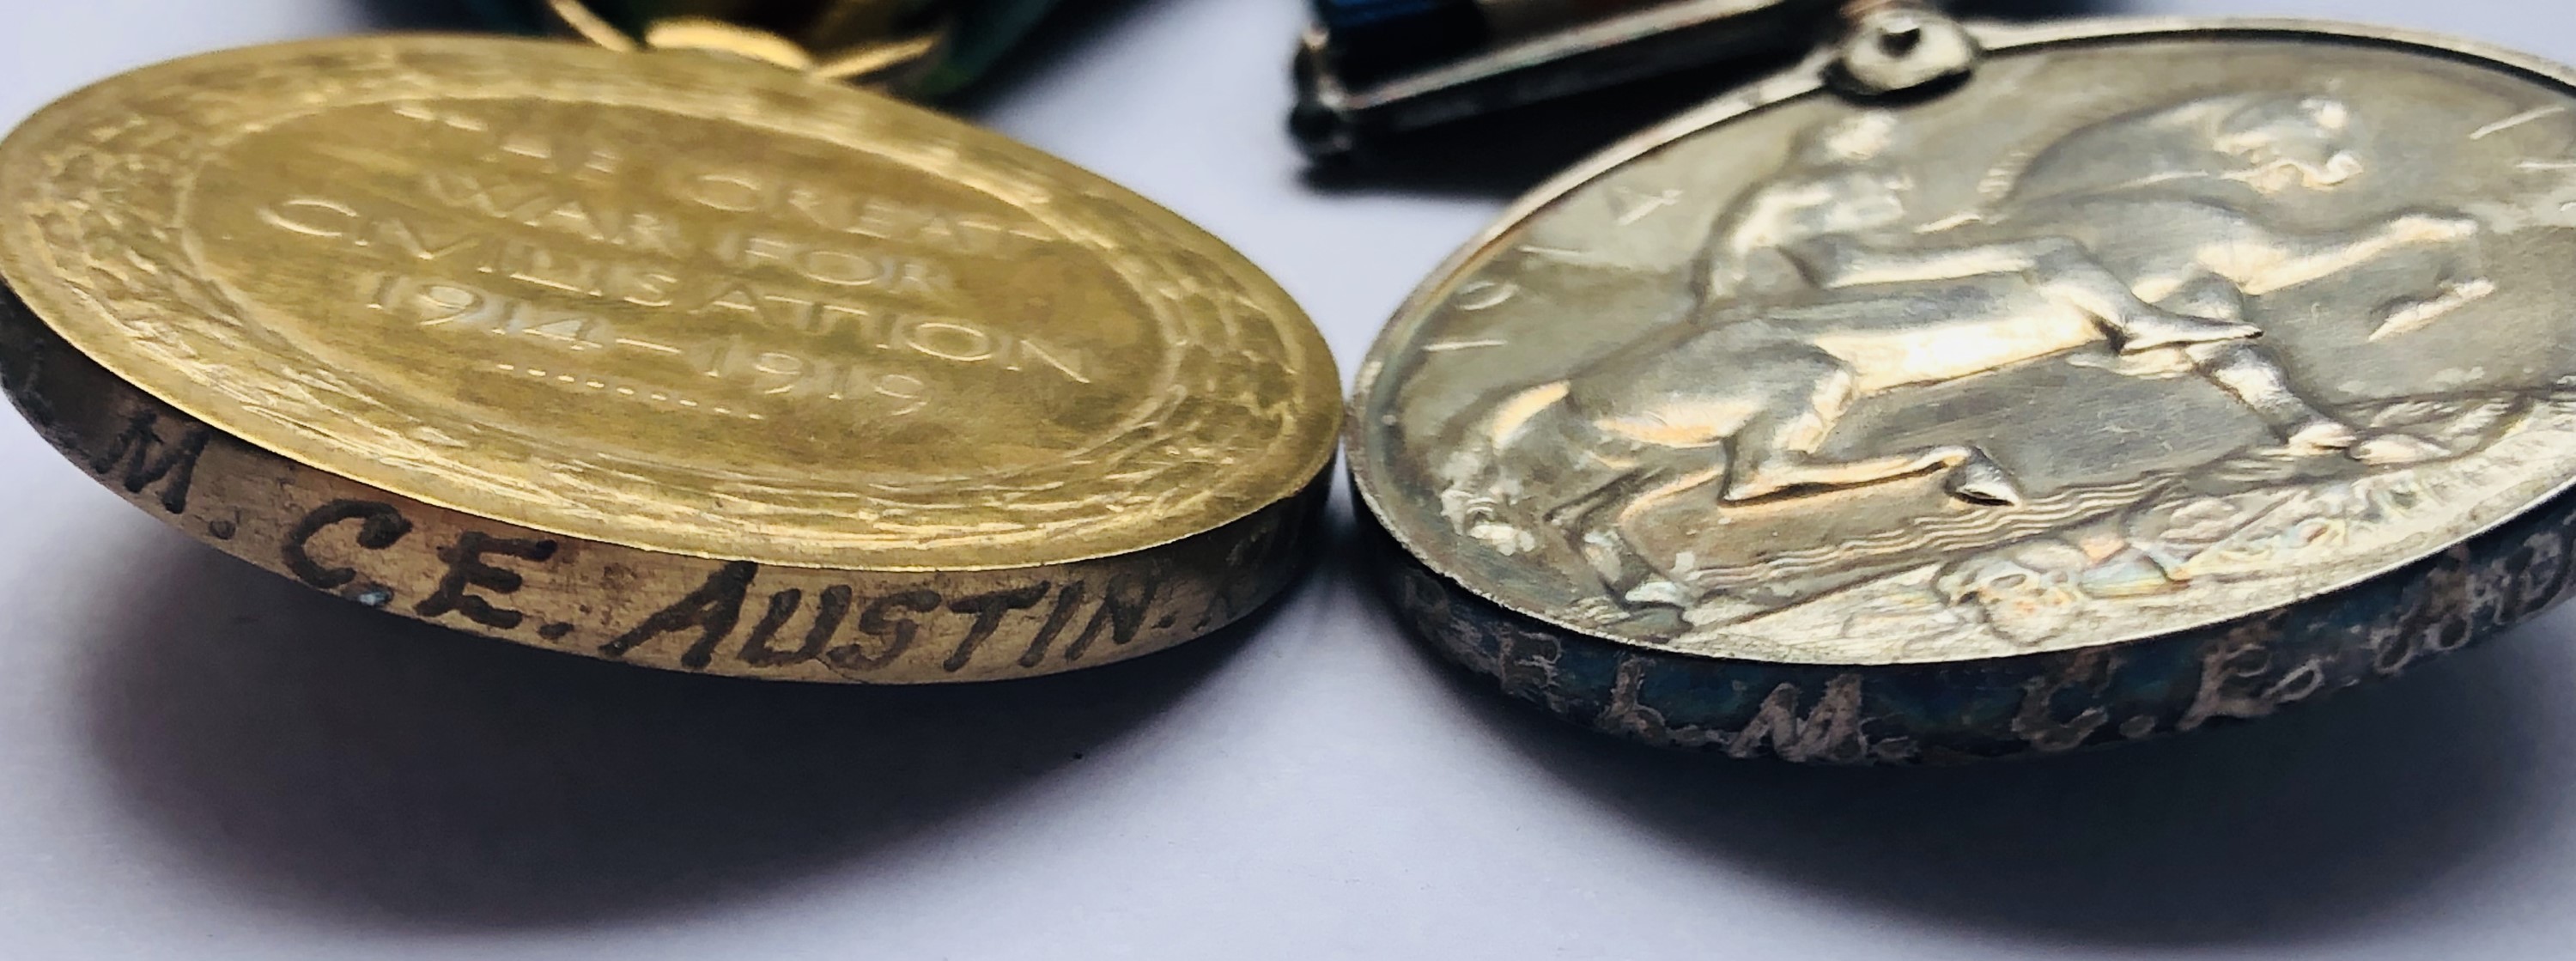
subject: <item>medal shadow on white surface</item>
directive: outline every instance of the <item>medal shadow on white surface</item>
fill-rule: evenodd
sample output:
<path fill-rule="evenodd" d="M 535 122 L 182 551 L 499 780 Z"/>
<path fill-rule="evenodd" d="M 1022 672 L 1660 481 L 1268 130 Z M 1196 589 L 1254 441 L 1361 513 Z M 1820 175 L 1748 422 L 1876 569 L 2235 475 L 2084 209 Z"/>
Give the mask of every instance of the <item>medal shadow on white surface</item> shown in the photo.
<path fill-rule="evenodd" d="M 1494 695 L 1484 681 L 1447 669 L 1456 701 L 1539 768 L 1684 849 L 1850 906 L 1913 916 L 1914 923 L 2010 933 L 2044 943 L 2176 947 L 2366 940 L 2374 927 L 2444 914 L 2445 898 L 2483 900 L 2477 889 L 2503 887 L 2513 858 L 2557 855 L 2538 844 L 2576 829 L 2576 813 L 2561 802 L 2576 771 L 2576 708 L 2564 696 L 2564 678 L 2576 675 L 2576 609 L 2564 609 L 2492 641 L 2418 666 L 2406 676 L 2334 694 L 2255 722 L 2085 752 L 1939 768 L 1818 768 L 1642 747 L 1581 730 Z"/>
<path fill-rule="evenodd" d="M 1114 745 L 1174 705 L 1304 587 L 1297 586 L 1245 621 L 1169 652 L 1071 674 L 983 685 L 893 687 L 787 684 L 692 676 L 612 664 L 464 635 L 322 595 L 171 535 L 136 543 L 129 583 L 98 587 L 99 627 L 77 700 L 108 788 L 128 813 L 217 885 L 254 904 L 399 929 L 462 930 L 567 927 L 623 918 L 709 913 L 828 874 L 869 875 L 875 855 L 892 862 L 922 855 L 906 842 L 948 844 L 996 826 L 1016 795 Z"/>

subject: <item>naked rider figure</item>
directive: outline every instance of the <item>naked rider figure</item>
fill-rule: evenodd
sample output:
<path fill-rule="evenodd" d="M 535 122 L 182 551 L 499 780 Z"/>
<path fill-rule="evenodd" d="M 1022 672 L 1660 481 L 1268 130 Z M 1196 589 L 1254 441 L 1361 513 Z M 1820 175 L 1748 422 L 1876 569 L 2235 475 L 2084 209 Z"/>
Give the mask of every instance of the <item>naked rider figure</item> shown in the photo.
<path fill-rule="evenodd" d="M 2206 97 L 2098 122 L 2048 141 L 1993 177 L 1972 208 L 1938 219 L 1921 210 L 1917 184 L 1890 158 L 1911 153 L 1896 114 L 1872 110 L 1809 130 L 1779 169 L 1717 216 L 1691 272 L 1691 309 L 1561 378 L 1494 396 L 1459 420 L 1458 453 L 1441 469 L 1447 513 L 1459 529 L 1505 553 L 1573 551 L 1568 566 L 1596 571 L 1615 597 L 1651 601 L 1662 590 L 1623 529 L 1636 516 L 1687 495 L 1723 503 L 1832 494 L 1933 472 L 1959 501 L 2008 507 L 2024 500 L 2015 478 L 1972 443 L 1830 458 L 1819 452 L 1859 399 L 2094 349 L 2108 360 L 2084 362 L 2141 377 L 2200 376 L 2234 396 L 2294 453 L 2393 465 L 2441 455 L 2441 450 L 2400 432 L 2366 433 L 2318 409 L 2261 347 L 2244 315 L 2249 298 L 2328 276 L 2402 249 L 2438 250 L 2452 262 L 2438 291 L 2388 308 L 2377 330 L 2404 332 L 2489 289 L 2475 266 L 2476 221 L 2450 212 L 2409 212 L 2342 230 L 2299 232 L 2277 228 L 2273 200 L 2337 188 L 2363 174 L 2363 162 L 2350 151 L 2351 111 L 2331 98 L 2267 93 Z"/>

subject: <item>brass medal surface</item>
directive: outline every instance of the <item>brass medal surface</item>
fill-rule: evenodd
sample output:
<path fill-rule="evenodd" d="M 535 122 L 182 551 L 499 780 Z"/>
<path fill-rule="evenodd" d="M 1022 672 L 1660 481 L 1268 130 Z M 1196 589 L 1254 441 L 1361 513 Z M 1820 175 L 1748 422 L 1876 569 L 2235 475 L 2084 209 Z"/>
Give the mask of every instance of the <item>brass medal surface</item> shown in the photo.
<path fill-rule="evenodd" d="M 697 53 L 618 53 L 567 44 L 463 37 L 366 37 L 227 51 L 146 68 L 81 90 L 37 114 L 0 146 L 0 271 L 26 310 L 11 326 L 12 393 L 58 446 L 175 523 L 252 560 L 374 605 L 515 640 L 660 666 L 774 677 L 897 682 L 1005 677 L 1109 661 L 1186 640 L 1246 611 L 1283 583 L 1339 418 L 1335 369 L 1319 337 L 1277 286 L 1226 246 L 1136 195 L 1006 138 L 870 93 L 764 65 Z"/>
<path fill-rule="evenodd" d="M 1663 742 L 1846 761 L 1915 758 L 1942 736 L 1990 754 L 2031 728 L 2030 746 L 2068 747 L 2252 713 L 2403 664 L 2439 619 L 2374 635 L 2366 624 L 2310 665 L 2262 647 L 2289 608 L 2463 553 L 2463 541 L 2552 503 L 2576 474 L 2576 139 L 2576 84 L 2567 69 L 2494 50 L 2389 32 L 2292 22 L 2110 22 L 1985 31 L 1986 59 L 1958 85 L 1882 102 L 1843 94 L 1824 67 L 1807 67 L 1649 131 L 1537 192 L 1416 292 L 1369 355 L 1353 403 L 1352 466 L 1364 503 L 1404 555 L 1417 624 L 1524 696 L 1590 723 Z M 2198 638 L 2155 691 L 2122 701 L 2121 650 L 2170 638 Z M 2479 632 L 2555 599 L 2565 579 L 2504 590 L 2462 574 L 2489 602 Z M 2565 568 L 2558 546 L 2518 544 L 2503 578 Z M 1701 730 L 1641 694 L 1669 667 L 1673 700 L 1711 706 Z M 1484 628 L 1442 621 L 1451 607 L 1490 609 Z M 1570 645 L 1606 644 L 1588 680 Z M 1970 737 L 1971 694 L 1998 704 Z"/>

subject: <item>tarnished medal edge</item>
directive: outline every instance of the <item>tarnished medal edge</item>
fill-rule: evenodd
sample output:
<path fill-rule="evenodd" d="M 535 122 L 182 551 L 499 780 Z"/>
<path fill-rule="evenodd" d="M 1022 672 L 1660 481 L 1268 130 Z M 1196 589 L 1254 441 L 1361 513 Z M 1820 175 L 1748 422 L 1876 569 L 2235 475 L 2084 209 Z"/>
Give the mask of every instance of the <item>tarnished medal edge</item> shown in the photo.
<path fill-rule="evenodd" d="M 109 492 L 192 539 L 304 587 L 415 621 L 542 650 L 674 672 L 779 682 L 902 685 L 982 682 L 1065 673 L 1150 655 L 1209 635 L 1270 605 L 1314 563 L 1322 543 L 1320 520 L 1331 488 L 1328 462 L 1295 494 L 1224 525 L 1163 545 L 1103 558 L 1001 569 L 922 572 L 813 568 L 662 553 L 527 528 L 424 502 L 302 464 L 197 420 L 96 363 L 0 287 L 0 386 L 39 437 Z M 824 656 L 833 646 L 852 646 L 884 660 L 862 667 L 835 666 Z M 824 595 L 836 587 L 846 599 L 822 642 L 812 638 L 826 621 Z M 759 659 L 804 644 L 803 657 Z M 999 614 L 979 637 L 982 616 L 978 609 Z M 208 498 L 225 489 L 251 498 Z"/>
<path fill-rule="evenodd" d="M 1390 612 L 1425 648 L 1513 700 L 1565 722 L 1649 746 L 1805 764 L 1878 765 L 1948 764 L 2089 750 L 2255 719 L 2368 682 L 2397 677 L 2421 661 L 2493 638 L 2576 594 L 2576 493 L 2566 493 L 2434 555 L 2275 609 L 2115 644 L 1955 661 L 1848 664 L 1760 661 L 1657 650 L 1562 627 L 1501 605 L 1428 566 L 1371 514 L 1361 517 L 1363 557 Z"/>
<path fill-rule="evenodd" d="M 1351 396 L 1345 405 L 1345 458 L 1355 498 L 1374 528 L 1436 579 L 1503 611 L 1579 637 L 1663 656 L 1712 662 L 1824 667 L 1893 668 L 1971 664 L 2117 648 L 2203 631 L 2236 619 L 2223 619 L 2057 651 L 1963 660 L 1845 662 L 1725 658 L 1691 654 L 1606 634 L 1515 605 L 1438 564 L 1394 523 L 1379 500 L 1370 444 L 1370 411 L 1388 363 L 1424 322 L 1464 268 L 1486 255 L 1530 217 L 1590 182 L 1690 135 L 1828 89 L 1833 52 L 1825 48 L 1803 62 L 1622 139 L 1521 195 L 1428 275 L 1394 311 L 1358 367 Z M 2031 25 L 1975 23 L 1968 26 L 1988 51 L 1999 52 L 2137 38 L 2222 34 L 2235 38 L 2330 38 L 2376 44 L 2514 73 L 2576 93 L 2576 67 L 2483 42 L 2407 29 L 2301 18 L 2090 18 Z M 2347 578 L 2310 585 L 2273 610 L 2345 591 L 2441 554 L 2439 549 L 2398 559 Z M 2570 476 L 2484 525 L 2460 531 L 2460 540 L 2479 537 L 2576 491 L 2576 476 Z"/>
<path fill-rule="evenodd" d="M 889 97 L 878 108 L 915 114 L 951 125 L 963 136 L 1002 145 L 1041 158 L 1085 193 L 1106 190 L 1124 196 L 1131 211 L 1157 223 L 1157 229 L 1197 238 L 1222 258 L 1212 258 L 1248 299 L 1263 303 L 1278 322 L 1279 341 L 1298 353 L 1292 358 L 1308 415 L 1296 423 L 1310 440 L 1297 470 L 1280 472 L 1282 477 L 1311 478 L 1328 469 L 1338 450 L 1337 428 L 1344 419 L 1338 365 L 1317 327 L 1289 293 L 1238 249 L 1151 198 L 1063 158 L 982 127 Z M 552 535 L 659 554 L 719 561 L 750 561 L 773 567 L 889 574 L 999 571 L 1120 558 L 1167 546 L 1226 527 L 1303 495 L 1310 487 L 1273 482 L 1252 488 L 1280 488 L 1275 497 L 1247 497 L 1240 510 L 1204 527 L 1102 550 L 1054 555 L 1036 554 L 993 563 L 843 564 L 661 546 L 504 518 L 490 520 Z M 530 46 L 551 45 L 555 42 L 445 32 L 300 39 L 203 53 L 141 66 L 63 93 L 29 115 L 0 139 L 0 157 L 15 152 L 22 132 L 63 125 L 53 119 L 96 88 L 116 78 L 187 62 L 218 62 L 218 58 L 254 59 L 307 49 L 326 50 L 352 43 L 392 39 Z M 147 380 L 84 350 L 85 355 L 146 395 L 247 444 L 326 475 L 337 473 L 312 459 L 248 441 L 199 410 L 150 387 Z M 406 499 L 472 517 L 483 514 L 439 497 L 388 491 Z M 0 245 L 0 284 L 21 270 L 42 272 L 42 264 L 20 264 Z M 70 338 L 53 319 L 30 303 L 30 311 L 58 336 Z"/>

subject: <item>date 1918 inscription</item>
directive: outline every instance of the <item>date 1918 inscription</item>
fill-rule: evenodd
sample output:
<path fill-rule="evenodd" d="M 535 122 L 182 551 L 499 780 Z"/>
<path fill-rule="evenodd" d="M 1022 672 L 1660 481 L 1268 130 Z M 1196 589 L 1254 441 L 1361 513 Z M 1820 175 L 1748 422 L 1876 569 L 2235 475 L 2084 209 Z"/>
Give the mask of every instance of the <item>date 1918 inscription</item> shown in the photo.
<path fill-rule="evenodd" d="M 991 304 L 963 291 L 959 273 L 1040 250 L 1049 238 L 983 214 L 946 210 L 938 203 L 848 193 L 814 179 L 750 173 L 707 158 L 643 165 L 586 135 L 485 119 L 465 107 L 399 103 L 389 108 L 402 127 L 451 156 L 448 162 L 388 173 L 373 189 L 269 196 L 233 212 L 273 237 L 331 245 L 363 266 L 353 287 L 321 294 L 355 299 L 366 321 L 393 320 L 391 331 L 430 331 L 448 349 L 499 357 L 479 370 L 515 374 L 609 400 L 765 420 L 795 412 L 866 420 L 904 417 L 974 389 L 955 377 L 1026 377 L 1050 389 L 1084 389 L 1109 376 L 1097 348 L 1022 329 L 1055 316 L 1046 302 Z"/>

